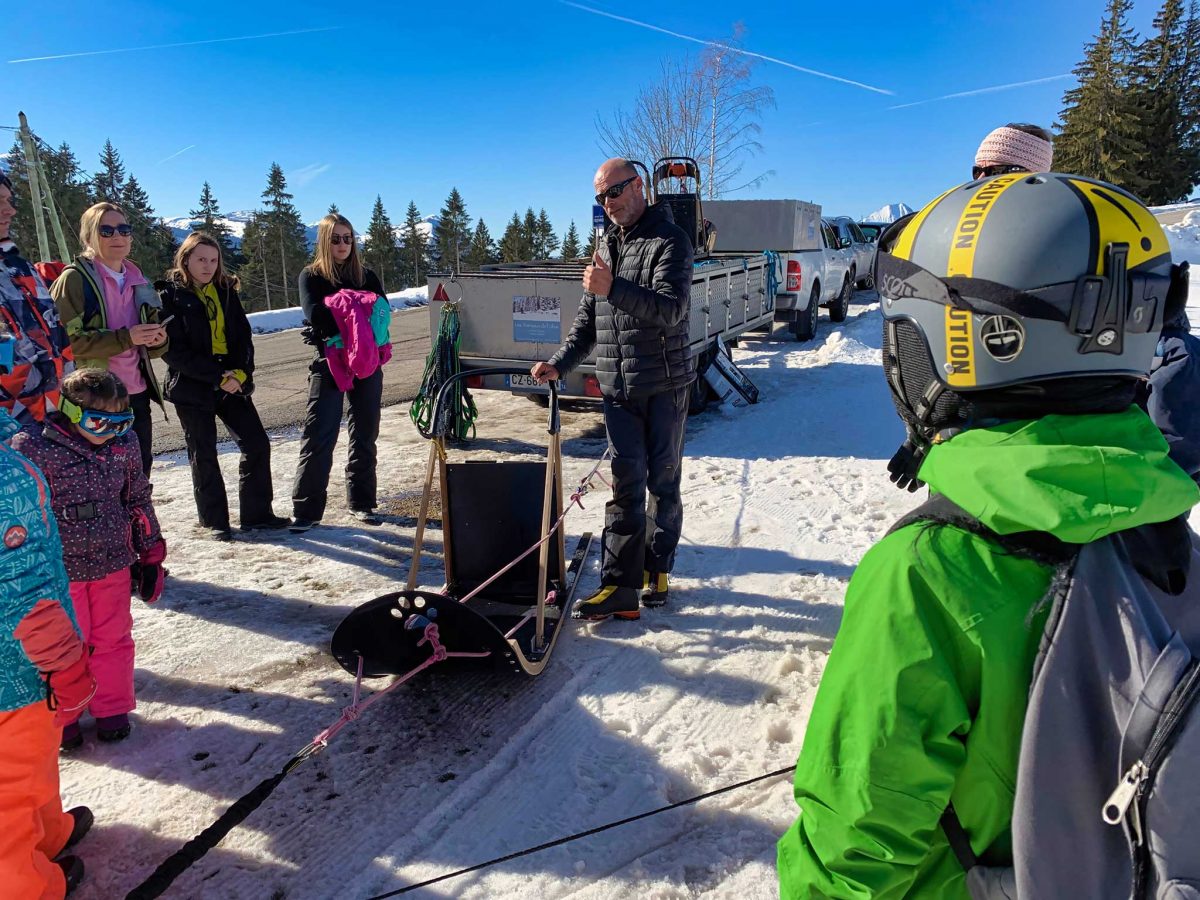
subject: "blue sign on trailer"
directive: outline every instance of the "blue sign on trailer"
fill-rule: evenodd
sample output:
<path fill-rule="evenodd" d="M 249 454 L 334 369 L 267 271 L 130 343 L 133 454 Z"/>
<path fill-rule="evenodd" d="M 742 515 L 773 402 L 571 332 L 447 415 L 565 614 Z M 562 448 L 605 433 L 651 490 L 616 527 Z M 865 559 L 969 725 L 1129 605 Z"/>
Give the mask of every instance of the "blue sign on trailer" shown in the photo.
<path fill-rule="evenodd" d="M 594 230 L 602 230 L 605 226 L 605 211 L 603 206 L 597 205 L 593 205 L 593 226 Z"/>

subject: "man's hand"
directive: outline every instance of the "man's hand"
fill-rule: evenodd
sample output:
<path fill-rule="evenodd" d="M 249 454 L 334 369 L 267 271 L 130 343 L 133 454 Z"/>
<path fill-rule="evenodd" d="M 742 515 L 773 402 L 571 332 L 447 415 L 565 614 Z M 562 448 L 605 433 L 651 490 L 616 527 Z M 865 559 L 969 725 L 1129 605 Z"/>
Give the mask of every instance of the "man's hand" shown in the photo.
<path fill-rule="evenodd" d="M 546 362 L 538 362 L 531 367 L 531 375 L 538 384 L 544 384 L 551 380 L 558 381 L 560 378 L 559 370 L 554 366 Z"/>
<path fill-rule="evenodd" d="M 228 393 L 240 393 L 242 388 L 241 382 L 230 372 L 224 372 L 220 388 Z"/>
<path fill-rule="evenodd" d="M 613 274 L 597 252 L 593 254 L 593 264 L 585 268 L 583 276 L 583 286 L 586 291 L 601 297 L 607 297 L 613 283 Z"/>

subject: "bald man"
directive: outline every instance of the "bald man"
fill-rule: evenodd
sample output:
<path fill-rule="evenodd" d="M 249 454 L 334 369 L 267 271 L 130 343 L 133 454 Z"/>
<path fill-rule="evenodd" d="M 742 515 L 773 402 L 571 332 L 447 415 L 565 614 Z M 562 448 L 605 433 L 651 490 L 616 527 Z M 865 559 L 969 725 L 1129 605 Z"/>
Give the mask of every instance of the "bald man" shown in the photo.
<path fill-rule="evenodd" d="M 596 349 L 596 375 L 602 393 L 607 434 L 612 451 L 613 496 L 606 506 L 600 590 L 577 604 L 573 616 L 588 620 L 640 618 L 639 600 L 648 607 L 664 605 L 682 524 L 681 467 L 689 392 L 696 375 L 688 341 L 689 297 L 693 273 L 693 247 L 687 235 L 674 224 L 669 208 L 662 204 L 648 205 L 642 180 L 628 160 L 614 157 L 600 166 L 593 180 L 597 199 L 611 220 L 582 279 L 584 298 L 565 343 L 548 361 L 535 364 L 530 373 L 540 383 L 566 375 Z"/>

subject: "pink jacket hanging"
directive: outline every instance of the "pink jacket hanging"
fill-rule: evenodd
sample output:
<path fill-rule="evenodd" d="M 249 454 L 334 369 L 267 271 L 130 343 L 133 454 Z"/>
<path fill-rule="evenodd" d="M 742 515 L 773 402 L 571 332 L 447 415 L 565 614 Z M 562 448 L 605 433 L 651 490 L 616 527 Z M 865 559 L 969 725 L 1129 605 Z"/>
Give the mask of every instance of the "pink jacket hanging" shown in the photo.
<path fill-rule="evenodd" d="M 339 330 L 339 336 L 327 342 L 325 357 L 338 390 L 346 391 L 352 387 L 355 378 L 366 378 L 390 360 L 392 352 L 391 342 L 387 340 L 387 328 L 391 312 L 387 299 L 368 291 L 341 289 L 324 299 L 324 304 L 330 309 Z"/>

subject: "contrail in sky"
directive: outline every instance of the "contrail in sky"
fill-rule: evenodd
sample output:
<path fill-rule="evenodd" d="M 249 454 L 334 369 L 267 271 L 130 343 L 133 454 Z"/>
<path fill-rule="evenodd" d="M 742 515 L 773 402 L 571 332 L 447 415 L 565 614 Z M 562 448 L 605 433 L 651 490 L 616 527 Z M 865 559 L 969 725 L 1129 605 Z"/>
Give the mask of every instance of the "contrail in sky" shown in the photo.
<path fill-rule="evenodd" d="M 314 28 L 232 37 L 125 48 L 116 48 L 7 60 L 8 64 L 24 63 L 82 57 L 193 46 L 260 39 L 340 30 L 343 26 L 330 26 L 328 27 Z"/>
<path fill-rule="evenodd" d="M 1073 77 L 1073 74 L 1061 74 L 1037 79 L 987 87 L 966 91 L 953 93 L 933 98 L 888 107 L 889 110 L 903 109 L 946 100 L 996 92 L 1055 81 Z"/>
<path fill-rule="evenodd" d="M 198 145 L 192 144 L 194 145 L 189 145 L 179 150 L 158 162 L 157 165 L 160 165 L 175 158 L 196 147 Z"/>
<path fill-rule="evenodd" d="M 718 41 L 705 40 L 676 32 L 647 23 L 595 9 L 567 0 L 558 0 L 564 5 L 589 13 L 703 45 L 723 48 L 733 52 L 783 66 L 804 73 L 857 87 L 877 93 L 892 96 L 894 92 L 828 73 L 803 67 L 787 61 L 753 52 Z"/>

